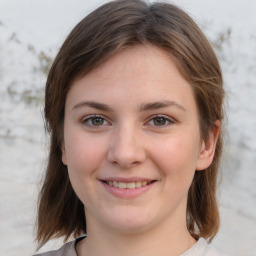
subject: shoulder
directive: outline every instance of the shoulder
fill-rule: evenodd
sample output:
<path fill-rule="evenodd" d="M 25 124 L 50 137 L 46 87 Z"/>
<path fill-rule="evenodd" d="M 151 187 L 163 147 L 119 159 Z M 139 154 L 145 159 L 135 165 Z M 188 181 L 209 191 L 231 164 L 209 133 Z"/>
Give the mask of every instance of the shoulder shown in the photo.
<path fill-rule="evenodd" d="M 225 254 L 224 254 L 217 249 L 213 246 L 207 243 L 207 242 L 204 238 L 200 238 L 195 245 L 188 250 L 188 251 L 181 255 L 182 256 L 229 256 Z"/>
<path fill-rule="evenodd" d="M 50 251 L 43 253 L 32 255 L 35 256 L 77 256 L 75 248 L 76 240 L 69 242 L 63 245 L 60 249 L 56 250 Z"/>
<path fill-rule="evenodd" d="M 205 256 L 228 256 L 228 255 L 223 253 L 217 249 L 213 246 L 211 245 L 207 245 L 205 253 Z"/>

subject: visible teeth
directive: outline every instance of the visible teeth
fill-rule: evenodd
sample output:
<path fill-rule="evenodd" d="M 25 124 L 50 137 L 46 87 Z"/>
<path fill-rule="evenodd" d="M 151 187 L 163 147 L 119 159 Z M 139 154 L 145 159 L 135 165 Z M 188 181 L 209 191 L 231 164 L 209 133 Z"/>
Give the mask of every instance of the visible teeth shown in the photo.
<path fill-rule="evenodd" d="M 147 185 L 147 181 L 144 181 L 141 183 L 142 185 L 143 186 Z"/>
<path fill-rule="evenodd" d="M 124 182 L 110 181 L 106 181 L 107 184 L 111 186 L 117 187 L 121 189 L 133 189 L 148 185 L 150 183 L 152 182 L 143 181 L 141 182 L 142 181 L 130 182 L 126 183 Z"/>
<path fill-rule="evenodd" d="M 126 183 L 120 182 L 118 182 L 118 186 L 120 189 L 124 189 L 127 188 Z"/>
<path fill-rule="evenodd" d="M 134 189 L 136 186 L 134 182 L 130 182 L 132 183 L 128 183 L 127 182 L 126 187 L 130 189 Z"/>
<path fill-rule="evenodd" d="M 142 185 L 140 181 L 137 181 L 135 185 L 137 189 L 138 188 L 142 186 Z"/>

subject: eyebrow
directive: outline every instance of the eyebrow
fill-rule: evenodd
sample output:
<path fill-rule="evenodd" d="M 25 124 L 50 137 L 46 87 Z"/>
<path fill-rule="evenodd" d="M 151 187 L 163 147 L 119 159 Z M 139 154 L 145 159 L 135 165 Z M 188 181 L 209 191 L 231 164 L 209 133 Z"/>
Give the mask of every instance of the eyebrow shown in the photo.
<path fill-rule="evenodd" d="M 140 108 L 141 113 L 142 112 L 145 111 L 156 110 L 158 109 L 167 107 L 172 106 L 176 107 L 184 111 L 186 111 L 186 110 L 183 106 L 178 103 L 174 101 L 170 101 L 166 100 L 167 101 L 151 102 L 153 103 L 142 104 Z"/>
<path fill-rule="evenodd" d="M 74 110 L 79 108 L 87 106 L 88 107 L 94 108 L 100 110 L 108 112 L 113 112 L 113 109 L 107 105 L 105 104 L 92 101 L 84 101 L 79 103 L 75 105 L 74 105 L 72 109 Z"/>
<path fill-rule="evenodd" d="M 167 107 L 172 106 L 176 107 L 184 111 L 186 111 L 186 110 L 183 106 L 178 103 L 174 101 L 170 101 L 166 100 L 167 101 L 161 101 L 144 104 L 141 105 L 139 109 L 140 112 L 143 112 L 152 110 L 156 110 L 158 109 Z M 72 110 L 78 109 L 86 106 L 92 108 L 97 109 L 103 111 L 110 112 L 114 112 L 114 110 L 109 106 L 105 104 L 93 101 L 83 101 L 73 106 Z"/>

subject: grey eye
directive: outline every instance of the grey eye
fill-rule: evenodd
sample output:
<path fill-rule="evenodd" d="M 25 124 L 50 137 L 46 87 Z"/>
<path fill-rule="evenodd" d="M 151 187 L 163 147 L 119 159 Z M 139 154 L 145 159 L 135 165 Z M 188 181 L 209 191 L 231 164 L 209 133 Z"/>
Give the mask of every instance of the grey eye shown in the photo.
<path fill-rule="evenodd" d="M 94 117 L 90 119 L 92 120 L 91 121 L 92 125 L 96 126 L 100 126 L 104 124 L 104 119 L 100 117 Z"/>
<path fill-rule="evenodd" d="M 91 115 L 86 117 L 81 121 L 83 125 L 87 126 L 88 127 L 95 128 L 107 125 L 109 125 L 109 123 L 104 117 L 95 115 Z"/>
<path fill-rule="evenodd" d="M 168 121 L 166 118 L 162 117 L 157 117 L 153 119 L 153 124 L 156 126 L 161 126 L 166 125 L 166 124 Z"/>

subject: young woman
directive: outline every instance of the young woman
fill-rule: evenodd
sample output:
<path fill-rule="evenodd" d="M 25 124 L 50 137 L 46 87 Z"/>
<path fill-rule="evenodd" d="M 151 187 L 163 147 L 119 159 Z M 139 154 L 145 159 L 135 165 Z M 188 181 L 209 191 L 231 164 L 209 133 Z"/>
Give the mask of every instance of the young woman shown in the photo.
<path fill-rule="evenodd" d="M 216 183 L 222 145 L 221 129 L 223 93 L 221 71 L 216 57 L 208 41 L 193 20 L 178 7 L 165 3 L 157 3 L 149 4 L 140 0 L 118 0 L 103 5 L 83 19 L 72 31 L 61 48 L 53 64 L 48 77 L 45 96 L 45 117 L 48 130 L 51 136 L 51 144 L 47 169 L 39 200 L 37 231 L 37 237 L 40 247 L 52 238 L 63 237 L 67 240 L 71 236 L 76 238 L 58 250 L 39 255 L 99 256 L 104 255 L 114 256 L 119 255 L 152 255 L 175 256 L 179 255 L 212 256 L 223 255 L 206 242 L 212 240 L 218 231 L 219 223 L 219 216 L 216 198 Z"/>

